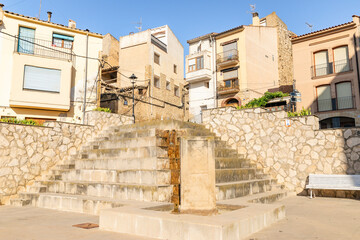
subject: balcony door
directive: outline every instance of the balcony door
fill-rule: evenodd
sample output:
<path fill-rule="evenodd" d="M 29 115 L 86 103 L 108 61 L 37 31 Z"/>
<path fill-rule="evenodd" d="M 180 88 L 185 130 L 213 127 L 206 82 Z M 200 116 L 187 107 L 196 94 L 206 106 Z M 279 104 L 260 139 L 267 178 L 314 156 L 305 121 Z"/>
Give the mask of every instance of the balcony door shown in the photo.
<path fill-rule="evenodd" d="M 353 108 L 353 100 L 352 93 L 351 82 L 342 82 L 344 83 L 340 83 L 336 84 L 337 103 L 338 110 L 339 109 L 349 109 Z"/>
<path fill-rule="evenodd" d="M 343 46 L 336 48 L 333 50 L 334 56 L 334 70 L 336 73 L 345 72 L 350 70 L 349 58 L 348 51 L 348 47 L 346 46 Z"/>
<path fill-rule="evenodd" d="M 322 51 L 314 54 L 315 70 L 315 76 L 321 76 L 326 75 L 330 73 L 328 57 L 328 52 L 326 51 Z"/>
<path fill-rule="evenodd" d="M 223 56 L 225 61 L 228 60 L 232 60 L 237 54 L 237 42 L 232 42 L 234 43 L 227 44 L 223 46 L 223 52 L 224 56 Z"/>
<path fill-rule="evenodd" d="M 21 53 L 34 54 L 34 50 L 35 34 L 35 30 L 33 29 L 28 28 L 24 27 L 20 27 L 19 30 L 18 53 L 19 52 Z"/>
<path fill-rule="evenodd" d="M 331 91 L 330 85 L 326 85 L 318 87 L 317 88 L 318 110 L 319 112 L 326 111 L 330 111 L 332 110 L 332 106 Z"/>

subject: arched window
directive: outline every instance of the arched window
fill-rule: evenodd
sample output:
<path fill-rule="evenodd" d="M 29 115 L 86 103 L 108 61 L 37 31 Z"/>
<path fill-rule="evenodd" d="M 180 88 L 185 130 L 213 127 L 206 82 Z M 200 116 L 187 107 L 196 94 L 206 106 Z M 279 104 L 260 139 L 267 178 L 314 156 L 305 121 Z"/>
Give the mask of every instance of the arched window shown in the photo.
<path fill-rule="evenodd" d="M 354 118 L 344 117 L 334 117 L 330 118 L 324 119 L 320 121 L 320 127 L 321 129 L 334 128 L 342 128 L 351 127 L 355 127 L 355 120 Z"/>
<path fill-rule="evenodd" d="M 225 106 L 232 106 L 236 107 L 240 105 L 238 100 L 234 98 L 231 98 L 226 101 Z"/>

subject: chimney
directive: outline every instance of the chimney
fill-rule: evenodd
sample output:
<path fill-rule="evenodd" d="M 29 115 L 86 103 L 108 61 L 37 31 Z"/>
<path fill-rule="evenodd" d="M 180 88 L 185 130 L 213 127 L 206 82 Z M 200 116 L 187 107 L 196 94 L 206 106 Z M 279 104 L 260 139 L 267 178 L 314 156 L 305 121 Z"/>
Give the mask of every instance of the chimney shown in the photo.
<path fill-rule="evenodd" d="M 255 26 L 260 26 L 260 21 L 259 14 L 256 12 L 254 12 L 252 13 L 253 17 L 252 21 L 253 21 L 252 25 Z"/>
<path fill-rule="evenodd" d="M 351 17 L 353 18 L 353 22 L 357 24 L 358 25 L 360 25 L 360 16 L 354 15 Z"/>
<path fill-rule="evenodd" d="M 52 12 L 49 11 L 47 12 L 48 16 L 48 22 L 51 22 Z"/>
<path fill-rule="evenodd" d="M 3 21 L 4 11 L 3 10 L 4 4 L 0 3 L 0 25 L 2 25 Z"/>
<path fill-rule="evenodd" d="M 69 20 L 69 22 L 68 27 L 72 29 L 75 29 L 76 27 L 76 22 L 72 20 Z"/>

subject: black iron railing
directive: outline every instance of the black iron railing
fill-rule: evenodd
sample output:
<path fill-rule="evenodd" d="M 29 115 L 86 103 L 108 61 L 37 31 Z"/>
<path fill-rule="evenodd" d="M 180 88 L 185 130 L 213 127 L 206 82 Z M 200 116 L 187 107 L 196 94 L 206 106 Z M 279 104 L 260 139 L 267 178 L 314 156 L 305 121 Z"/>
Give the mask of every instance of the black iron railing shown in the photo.
<path fill-rule="evenodd" d="M 335 73 L 340 73 L 344 72 L 351 71 L 353 70 L 352 65 L 352 60 L 351 58 L 349 59 L 345 59 L 327 63 L 315 65 L 311 67 L 312 78 L 316 77 L 323 76 Z"/>
<path fill-rule="evenodd" d="M 232 80 L 228 80 L 228 83 L 223 85 L 218 86 L 217 89 L 219 94 L 224 94 L 238 92 L 239 90 L 239 86 L 237 78 Z"/>
<path fill-rule="evenodd" d="M 50 41 L 39 39 L 26 37 L 22 37 L 16 36 L 15 47 L 15 52 L 29 54 L 39 56 L 52 58 L 57 59 L 74 61 L 75 55 L 71 49 L 58 47 L 56 46 Z"/>
<path fill-rule="evenodd" d="M 217 63 L 222 63 L 227 61 L 238 60 L 238 51 L 235 49 L 231 49 L 233 50 L 230 50 L 217 54 Z"/>
<path fill-rule="evenodd" d="M 355 97 L 353 96 L 349 96 L 347 97 L 339 97 L 337 98 L 317 100 L 318 112 L 330 111 L 346 109 L 351 109 L 355 108 Z"/>

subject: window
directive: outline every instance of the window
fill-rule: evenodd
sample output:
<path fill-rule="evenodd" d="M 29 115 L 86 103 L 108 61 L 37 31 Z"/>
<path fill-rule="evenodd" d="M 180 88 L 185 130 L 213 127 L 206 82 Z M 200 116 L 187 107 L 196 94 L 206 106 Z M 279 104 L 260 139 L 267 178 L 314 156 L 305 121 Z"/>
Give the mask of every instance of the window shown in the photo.
<path fill-rule="evenodd" d="M 333 110 L 331 94 L 331 90 L 330 85 L 323 85 L 325 86 L 321 86 L 317 87 L 317 92 L 318 110 L 319 112 L 324 111 L 329 111 Z"/>
<path fill-rule="evenodd" d="M 222 71 L 224 83 L 225 84 L 225 88 L 237 88 L 238 86 L 238 69 L 233 69 L 233 68 L 231 69 L 227 69 L 223 71 Z"/>
<path fill-rule="evenodd" d="M 23 89 L 34 90 L 44 91 L 55 92 L 59 93 L 60 91 L 61 75 L 61 70 L 53 69 L 42 68 L 31 66 L 25 66 L 24 77 L 24 84 Z"/>
<path fill-rule="evenodd" d="M 234 98 L 231 98 L 226 101 L 225 106 L 231 106 L 235 107 L 239 106 L 239 101 L 238 100 Z"/>
<path fill-rule="evenodd" d="M 340 83 L 336 84 L 336 85 L 337 105 L 338 109 L 349 109 L 353 108 L 353 100 L 352 93 L 351 82 L 344 82 Z"/>
<path fill-rule="evenodd" d="M 52 42 L 53 46 L 58 47 L 70 49 L 72 49 L 73 45 L 74 37 L 69 36 L 55 33 L 53 33 L 53 40 Z"/>
<path fill-rule="evenodd" d="M 143 95 L 143 89 L 138 89 L 138 93 L 139 95 Z"/>
<path fill-rule="evenodd" d="M 35 34 L 35 30 L 33 29 L 28 28 L 24 27 L 20 27 L 19 30 L 19 37 L 18 46 L 17 48 L 19 53 L 21 53 L 34 54 L 34 50 Z"/>
<path fill-rule="evenodd" d="M 205 82 L 204 85 L 206 88 L 209 88 L 209 82 Z"/>
<path fill-rule="evenodd" d="M 201 52 L 202 46 L 201 45 L 201 41 L 198 47 L 197 46 L 197 51 L 200 52 Z"/>
<path fill-rule="evenodd" d="M 197 66 L 197 70 L 205 68 L 204 67 L 204 57 L 202 56 L 197 58 L 196 57 Z"/>
<path fill-rule="evenodd" d="M 238 70 L 236 69 L 232 69 L 228 70 L 224 70 L 223 73 L 223 79 L 225 80 L 230 79 L 234 79 L 236 78 L 237 80 L 238 76 Z"/>
<path fill-rule="evenodd" d="M 171 90 L 171 85 L 170 81 L 166 81 L 166 88 L 167 90 Z"/>
<path fill-rule="evenodd" d="M 155 63 L 160 65 L 160 55 L 156 53 L 154 53 L 154 61 Z"/>
<path fill-rule="evenodd" d="M 189 72 L 194 71 L 195 71 L 196 67 L 196 59 L 190 59 L 189 62 Z"/>
<path fill-rule="evenodd" d="M 192 59 L 189 60 L 189 72 L 199 70 L 204 68 L 204 58 L 205 57 L 202 56 Z"/>
<path fill-rule="evenodd" d="M 173 68 L 174 73 L 177 73 L 177 64 L 176 66 L 174 63 Z"/>
<path fill-rule="evenodd" d="M 223 45 L 223 54 L 224 60 L 231 60 L 235 58 L 236 56 L 237 58 L 237 41 L 233 42 L 225 45 Z"/>
<path fill-rule="evenodd" d="M 154 76 L 154 85 L 155 87 L 160 88 L 161 87 L 160 82 L 160 78 L 156 76 Z"/>
<path fill-rule="evenodd" d="M 174 95 L 178 97 L 180 96 L 180 91 L 178 86 L 174 86 Z"/>
<path fill-rule="evenodd" d="M 345 72 L 350 70 L 349 58 L 348 51 L 348 47 L 346 46 L 343 46 L 336 48 L 333 50 L 334 56 L 334 72 L 336 73 Z"/>
<path fill-rule="evenodd" d="M 315 74 L 315 76 L 321 76 L 326 75 L 332 73 L 330 65 L 328 59 L 328 52 L 326 51 L 321 51 L 314 54 Z"/>

